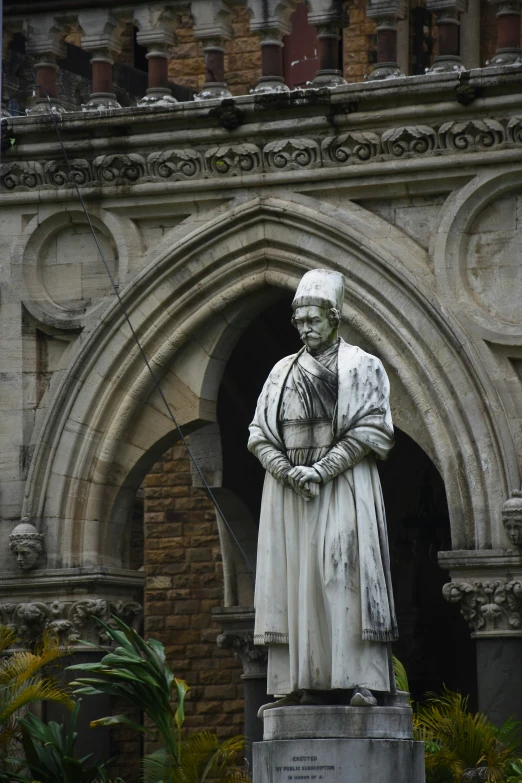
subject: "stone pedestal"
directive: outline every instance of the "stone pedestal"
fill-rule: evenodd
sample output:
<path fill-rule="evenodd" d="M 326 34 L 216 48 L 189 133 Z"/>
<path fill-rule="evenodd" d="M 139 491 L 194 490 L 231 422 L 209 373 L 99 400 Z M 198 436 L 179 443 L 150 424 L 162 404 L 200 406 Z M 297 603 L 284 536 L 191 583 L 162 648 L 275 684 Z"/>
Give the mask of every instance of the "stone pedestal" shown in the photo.
<path fill-rule="evenodd" d="M 253 745 L 253 783 L 287 783 L 297 781 L 321 781 L 325 783 L 368 783 L 373 780 L 383 783 L 425 783 L 423 743 L 413 741 L 411 711 L 408 705 L 370 707 L 330 706 L 303 706 L 275 708 L 264 713 L 264 741 Z"/>

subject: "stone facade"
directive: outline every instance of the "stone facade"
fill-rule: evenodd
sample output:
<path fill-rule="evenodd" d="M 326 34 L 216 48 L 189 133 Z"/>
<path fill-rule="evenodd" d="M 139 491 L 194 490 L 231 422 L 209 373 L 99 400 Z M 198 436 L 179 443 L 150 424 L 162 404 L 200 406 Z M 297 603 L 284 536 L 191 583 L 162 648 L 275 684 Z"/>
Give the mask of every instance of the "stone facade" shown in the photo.
<path fill-rule="evenodd" d="M 93 619 L 115 613 L 138 625 L 145 604 L 145 630 L 165 641 L 174 670 L 192 684 L 187 723 L 215 729 L 223 736 L 240 730 L 243 691 L 251 716 L 262 693 L 263 650 L 251 648 L 253 576 L 238 547 L 255 564 L 257 533 L 255 514 L 228 482 L 224 455 L 232 439 L 238 445 L 228 469 L 240 472 L 247 446 L 233 415 L 250 416 L 240 383 L 229 390 L 234 403 L 224 427 L 218 398 L 233 350 L 252 323 L 293 290 L 305 270 L 325 265 L 343 272 L 347 283 L 341 335 L 382 359 L 391 382 L 394 423 L 428 455 L 444 483 L 452 537 L 440 564 L 449 572 L 445 595 L 471 624 L 480 662 L 479 695 L 509 692 L 522 699 L 522 682 L 487 664 L 498 652 L 517 658 L 522 635 L 518 623 L 522 565 L 503 524 L 502 509 L 511 492 L 520 488 L 522 456 L 522 325 L 520 305 L 522 158 L 521 70 L 517 65 L 362 82 L 374 59 L 376 26 L 357 0 L 349 5 L 351 24 L 343 29 L 346 83 L 334 89 L 247 93 L 261 72 L 260 36 L 273 57 L 286 32 L 293 3 L 269 3 L 273 17 L 259 17 L 259 2 L 212 5 L 226 15 L 214 18 L 233 99 L 61 114 L 56 127 L 48 112 L 2 121 L 4 149 L 0 173 L 0 392 L 3 425 L 0 429 L 0 615 L 30 643 L 45 627 L 53 626 L 80 650 L 81 638 L 102 642 Z M 203 39 L 184 11 L 177 25 L 178 43 L 170 58 L 170 78 L 195 89 L 203 85 Z M 9 536 L 24 516 L 43 538 L 40 559 L 24 571 L 9 551 Z M 202 480 L 191 470 L 161 396 L 170 404 L 231 527 L 229 533 L 201 490 Z M 398 24 L 399 55 L 413 66 L 414 7 Z M 57 127 L 107 265 L 102 263 L 57 138 Z M 481 63 L 496 50 L 495 16 L 484 6 L 481 25 L 487 33 Z M 155 387 L 120 306 L 116 291 L 158 381 Z M 40 45 L 61 50 L 54 27 Z M 139 503 L 145 503 L 145 537 L 141 533 Z M 345 22 L 335 16 L 334 37 Z"/>

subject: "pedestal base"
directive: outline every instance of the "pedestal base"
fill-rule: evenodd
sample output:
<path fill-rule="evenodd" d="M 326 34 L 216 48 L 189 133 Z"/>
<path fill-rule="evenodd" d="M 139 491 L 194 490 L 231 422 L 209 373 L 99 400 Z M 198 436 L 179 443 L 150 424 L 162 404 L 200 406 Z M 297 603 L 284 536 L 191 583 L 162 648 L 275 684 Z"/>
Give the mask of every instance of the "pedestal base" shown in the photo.
<path fill-rule="evenodd" d="M 410 740 L 378 739 L 311 739 L 305 740 L 282 740 L 253 743 L 253 783 L 293 783 L 297 781 L 315 781 L 323 783 L 370 783 L 374 781 L 380 783 L 425 783 L 423 743 Z"/>
<path fill-rule="evenodd" d="M 294 783 L 298 781 L 329 783 L 424 783 L 424 743 L 412 740 L 411 709 L 407 706 L 352 707 L 347 706 L 298 706 L 275 708 L 265 712 L 264 741 L 253 744 L 253 783 Z"/>

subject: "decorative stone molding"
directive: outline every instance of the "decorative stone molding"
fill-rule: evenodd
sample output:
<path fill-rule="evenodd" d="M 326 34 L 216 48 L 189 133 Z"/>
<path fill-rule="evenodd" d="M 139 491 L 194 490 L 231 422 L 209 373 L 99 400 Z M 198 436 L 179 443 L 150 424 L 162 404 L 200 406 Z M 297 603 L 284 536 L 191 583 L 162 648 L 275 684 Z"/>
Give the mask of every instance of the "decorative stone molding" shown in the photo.
<path fill-rule="evenodd" d="M 474 636 L 522 636 L 522 580 L 514 580 L 507 582 L 500 580 L 493 581 L 451 582 L 443 586 L 443 595 L 448 602 L 460 604 L 460 611 L 472 630 Z"/>
<path fill-rule="evenodd" d="M 436 125 L 406 125 L 380 130 L 356 130 L 323 138 L 317 137 L 288 138 L 264 143 L 231 143 L 207 147 L 203 145 L 151 152 L 147 156 L 136 153 L 114 153 L 98 156 L 91 160 L 80 158 L 71 160 L 73 175 L 79 185 L 84 187 L 115 186 L 127 187 L 145 182 L 196 180 L 292 170 L 307 170 L 324 167 L 367 164 L 432 155 L 449 155 L 478 152 L 484 153 L 522 145 L 522 116 L 451 121 Z M 45 162 L 26 160 L 4 162 L 0 167 L 0 191 L 7 192 L 66 187 L 69 183 L 68 173 L 62 158 Z"/>
<path fill-rule="evenodd" d="M 94 621 L 99 619 L 111 626 L 113 615 L 132 625 L 142 613 L 142 605 L 136 602 L 113 601 L 97 598 L 76 601 L 55 600 L 51 602 L 42 602 L 6 603 L 0 604 L 0 622 L 15 631 L 22 645 L 26 646 L 33 643 L 47 630 L 55 631 L 59 636 L 61 642 L 70 645 L 77 645 L 82 641 L 90 642 L 97 645 L 102 646 L 108 643 L 108 638 L 104 629 Z"/>

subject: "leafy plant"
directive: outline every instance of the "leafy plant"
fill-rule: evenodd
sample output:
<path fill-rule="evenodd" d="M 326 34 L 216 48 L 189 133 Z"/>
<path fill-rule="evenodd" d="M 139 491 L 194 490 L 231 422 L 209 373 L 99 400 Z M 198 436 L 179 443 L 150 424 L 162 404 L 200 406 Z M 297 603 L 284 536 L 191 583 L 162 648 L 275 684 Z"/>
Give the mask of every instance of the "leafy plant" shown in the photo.
<path fill-rule="evenodd" d="M 517 751 L 520 743 L 519 724 L 511 719 L 498 728 L 482 713 L 472 713 L 468 711 L 468 698 L 445 688 L 441 695 L 429 694 L 425 705 L 419 707 L 414 716 L 415 738 L 426 742 L 426 770 L 428 783 L 459 783 L 463 781 L 505 781 L 506 765 L 517 760 Z"/>
<path fill-rule="evenodd" d="M 393 667 L 397 689 L 402 691 L 409 692 L 409 684 L 406 670 L 404 666 L 400 660 L 394 655 L 392 657 Z"/>
<path fill-rule="evenodd" d="M 77 738 L 76 723 L 81 703 L 80 699 L 74 708 L 67 726 L 51 721 L 47 724 L 31 714 L 18 721 L 22 734 L 22 743 L 25 755 L 24 759 L 7 758 L 7 762 L 16 767 L 17 771 L 5 775 L 0 775 L 0 781 L 17 781 L 21 783 L 35 783 L 35 776 L 38 783 L 101 783 L 109 783 L 108 767 L 111 762 L 105 762 L 100 764 L 92 763 L 93 753 L 79 759 L 75 757 L 75 745 Z M 20 773 L 25 767 L 31 773 L 29 777 Z"/>
<path fill-rule="evenodd" d="M 74 702 L 64 684 L 46 672 L 46 668 L 68 654 L 68 650 L 60 646 L 56 634 L 49 632 L 44 633 L 41 643 L 32 651 L 17 651 L 8 656 L 6 652 L 17 642 L 15 631 L 0 625 L 0 659 L 0 758 L 4 757 L 20 734 L 20 730 L 16 720 L 29 704 L 43 700 L 58 703 L 70 709 L 74 708 Z"/>
<path fill-rule="evenodd" d="M 143 759 L 143 782 L 148 783 L 201 783 L 209 778 L 230 783 L 248 781 L 237 762 L 244 745 L 243 737 L 235 737 L 222 743 L 215 735 L 204 732 L 196 733 L 183 741 L 181 732 L 184 721 L 184 703 L 189 687 L 185 681 L 176 678 L 166 663 L 165 648 L 159 641 L 152 639 L 146 641 L 135 631 L 118 618 L 112 617 L 116 627 L 111 627 L 100 621 L 108 637 L 118 645 L 99 662 L 75 665 L 68 668 L 89 672 L 97 676 L 78 678 L 72 685 L 77 687 L 76 693 L 86 695 L 108 694 L 129 701 L 143 711 L 151 727 L 141 725 L 122 715 L 106 717 L 92 722 L 91 728 L 123 724 L 150 735 L 161 746 Z M 176 707 L 170 703 L 174 698 Z"/>

